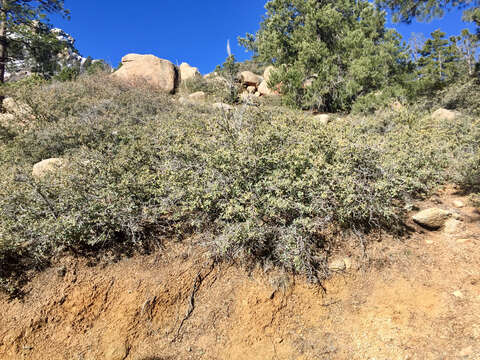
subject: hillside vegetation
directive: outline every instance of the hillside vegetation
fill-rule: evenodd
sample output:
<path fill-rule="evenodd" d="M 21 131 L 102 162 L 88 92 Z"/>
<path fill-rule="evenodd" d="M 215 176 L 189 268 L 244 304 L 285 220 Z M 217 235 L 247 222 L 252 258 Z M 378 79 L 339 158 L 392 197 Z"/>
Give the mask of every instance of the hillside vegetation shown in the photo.
<path fill-rule="evenodd" d="M 473 81 L 464 92 L 445 93 L 437 102 L 392 110 L 387 107 L 369 116 L 357 115 L 342 116 L 326 125 L 308 113 L 272 105 L 266 99 L 257 107 L 241 105 L 230 111 L 215 110 L 208 103 L 180 105 L 174 98 L 154 91 L 146 85 L 128 86 L 106 75 L 82 76 L 72 82 L 25 81 L 9 87 L 8 91 L 17 101 L 31 107 L 31 115 L 0 126 L 0 278 L 4 288 L 13 292 L 26 270 L 46 266 L 56 255 L 68 252 L 79 254 L 97 254 L 107 250 L 123 253 L 147 249 L 163 239 L 182 240 L 196 234 L 216 259 L 256 261 L 274 264 L 318 280 L 328 275 L 327 259 L 330 253 L 348 239 L 358 239 L 358 246 L 366 246 L 370 234 L 383 231 L 398 234 L 404 231 L 403 216 L 414 200 L 427 194 L 437 185 L 448 181 L 463 182 L 471 191 L 478 190 L 480 119 L 472 116 L 474 106 L 466 101 L 476 85 Z M 40 177 L 32 177 L 32 165 L 47 158 L 61 158 L 63 166 Z M 432 109 L 448 102 L 457 106 L 460 113 L 454 120 L 431 116 Z"/>

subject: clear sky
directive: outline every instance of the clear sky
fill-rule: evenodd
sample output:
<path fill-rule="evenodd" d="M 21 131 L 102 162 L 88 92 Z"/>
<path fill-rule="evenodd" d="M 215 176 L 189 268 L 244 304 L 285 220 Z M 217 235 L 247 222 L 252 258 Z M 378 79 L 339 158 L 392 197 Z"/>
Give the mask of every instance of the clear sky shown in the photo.
<path fill-rule="evenodd" d="M 52 17 L 52 24 L 62 28 L 76 39 L 76 46 L 82 55 L 105 60 L 115 66 L 120 62 L 122 56 L 128 53 L 153 54 L 179 64 L 185 62 L 197 67 L 205 74 L 212 71 L 217 64 L 223 63 L 226 57 L 226 42 L 230 39 L 232 51 L 240 61 L 251 57 L 237 43 L 237 37 L 242 36 L 247 32 L 253 33 L 258 29 L 262 16 L 265 12 L 264 6 L 267 0 L 139 0 L 135 1 L 119 0 L 65 0 L 66 7 L 71 10 L 71 21 Z M 422 32 L 427 35 L 439 27 L 449 35 L 458 34 L 467 24 L 462 23 L 460 12 L 454 11 L 443 18 L 426 24 L 413 23 L 409 25 L 390 24 L 389 27 L 395 27 L 407 40 L 412 32 Z"/>

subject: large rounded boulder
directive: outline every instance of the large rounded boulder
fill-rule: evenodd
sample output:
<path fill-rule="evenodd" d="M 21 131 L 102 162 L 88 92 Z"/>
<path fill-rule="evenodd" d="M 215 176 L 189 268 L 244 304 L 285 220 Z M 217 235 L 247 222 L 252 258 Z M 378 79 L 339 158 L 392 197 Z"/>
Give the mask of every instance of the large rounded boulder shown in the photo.
<path fill-rule="evenodd" d="M 178 71 L 174 64 L 167 60 L 159 58 L 153 55 L 128 54 L 122 58 L 122 66 L 112 74 L 112 76 L 130 83 L 134 83 L 139 80 L 146 82 L 153 87 L 165 92 L 173 94 L 177 87 L 179 79 Z"/>

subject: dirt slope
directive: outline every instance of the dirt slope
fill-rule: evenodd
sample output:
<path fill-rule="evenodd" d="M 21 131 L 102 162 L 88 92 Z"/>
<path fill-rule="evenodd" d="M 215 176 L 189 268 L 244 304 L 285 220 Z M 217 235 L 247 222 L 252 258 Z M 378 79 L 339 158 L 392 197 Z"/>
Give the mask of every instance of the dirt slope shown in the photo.
<path fill-rule="evenodd" d="M 368 250 L 368 266 L 360 269 L 354 265 L 350 270 L 338 274 L 325 284 L 326 293 L 301 279 L 270 271 L 266 273 L 257 269 L 249 272 L 239 266 L 222 264 L 212 268 L 207 256 L 194 247 L 183 244 L 172 244 L 153 255 L 136 257 L 109 264 L 89 266 L 86 260 L 65 258 L 55 267 L 37 276 L 27 287 L 27 296 L 21 301 L 0 297 L 0 359 L 107 359 L 111 360 L 200 359 L 480 359 L 480 215 L 473 207 L 455 208 L 452 201 L 462 198 L 448 189 L 435 200 L 436 206 L 457 211 L 462 221 L 452 234 L 442 231 L 431 232 L 420 229 L 402 242 L 386 238 Z M 433 204 L 425 203 L 422 208 Z"/>

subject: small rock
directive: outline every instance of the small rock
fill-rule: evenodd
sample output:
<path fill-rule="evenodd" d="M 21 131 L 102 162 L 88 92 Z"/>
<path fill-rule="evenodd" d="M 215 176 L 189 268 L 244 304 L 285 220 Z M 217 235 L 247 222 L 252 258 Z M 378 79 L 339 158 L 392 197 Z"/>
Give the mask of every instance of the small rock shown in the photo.
<path fill-rule="evenodd" d="M 322 125 L 327 125 L 330 121 L 331 123 L 331 117 L 327 114 L 319 114 L 314 116 L 314 120 L 321 124 Z"/>
<path fill-rule="evenodd" d="M 456 240 L 456 243 L 459 244 L 463 244 L 473 242 L 473 240 L 468 238 L 464 238 L 466 239 L 460 239 Z"/>
<path fill-rule="evenodd" d="M 230 111 L 234 109 L 234 107 L 230 105 L 223 103 L 215 103 L 211 106 L 215 109 L 217 109 L 225 111 Z"/>
<path fill-rule="evenodd" d="M 247 92 L 250 94 L 254 94 L 257 90 L 256 86 L 248 86 L 247 88 Z"/>
<path fill-rule="evenodd" d="M 335 259 L 337 260 L 332 260 L 329 264 L 329 270 L 334 271 L 343 271 L 346 269 L 346 265 L 344 260 L 342 259 Z"/>
<path fill-rule="evenodd" d="M 463 201 L 459 200 L 455 200 L 454 202 L 453 200 L 453 205 L 457 208 L 461 208 L 465 207 L 465 203 Z"/>
<path fill-rule="evenodd" d="M 431 115 L 431 118 L 434 120 L 451 120 L 449 121 L 455 120 L 456 116 L 457 118 L 457 113 L 453 111 L 442 108 L 441 108 L 437 110 Z"/>
<path fill-rule="evenodd" d="M 257 75 L 252 72 L 248 71 L 244 71 L 239 74 L 240 79 L 242 83 L 243 84 L 247 86 L 253 86 L 258 87 L 264 79 L 262 77 Z"/>
<path fill-rule="evenodd" d="M 3 108 L 7 113 L 12 114 L 17 117 L 20 117 L 31 116 L 32 112 L 32 110 L 27 104 L 19 103 L 12 98 L 11 97 L 7 97 L 3 99 L 2 106 Z"/>
<path fill-rule="evenodd" d="M 429 245 L 433 244 L 434 242 L 431 240 L 425 240 L 425 243 Z"/>
<path fill-rule="evenodd" d="M 462 218 L 460 214 L 454 212 L 453 214 L 452 212 L 452 218 L 456 220 L 462 220 Z"/>
<path fill-rule="evenodd" d="M 36 178 L 41 178 L 45 177 L 48 173 L 53 173 L 55 172 L 64 166 L 65 166 L 66 161 L 64 159 L 58 158 L 50 158 L 37 163 L 33 166 L 32 172 L 32 176 Z"/>
<path fill-rule="evenodd" d="M 347 270 L 350 270 L 352 267 L 352 261 L 349 257 L 343 259 L 345 265 L 345 269 Z"/>
<path fill-rule="evenodd" d="M 205 92 L 202 91 L 198 91 L 198 92 L 193 93 L 188 96 L 189 100 L 191 100 L 195 102 L 201 102 L 205 101 L 206 97 L 206 96 Z"/>
<path fill-rule="evenodd" d="M 428 229 L 438 229 L 442 227 L 445 223 L 447 219 L 451 216 L 451 212 L 437 208 L 430 208 L 420 212 L 413 216 L 413 220 L 420 225 Z"/>
<path fill-rule="evenodd" d="M 464 298 L 464 296 L 462 292 L 458 290 L 456 291 L 455 291 L 451 294 L 454 296 L 458 298 Z"/>
<path fill-rule="evenodd" d="M 403 105 L 398 101 L 396 101 L 391 104 L 391 109 L 394 111 L 401 111 L 403 109 Z"/>

